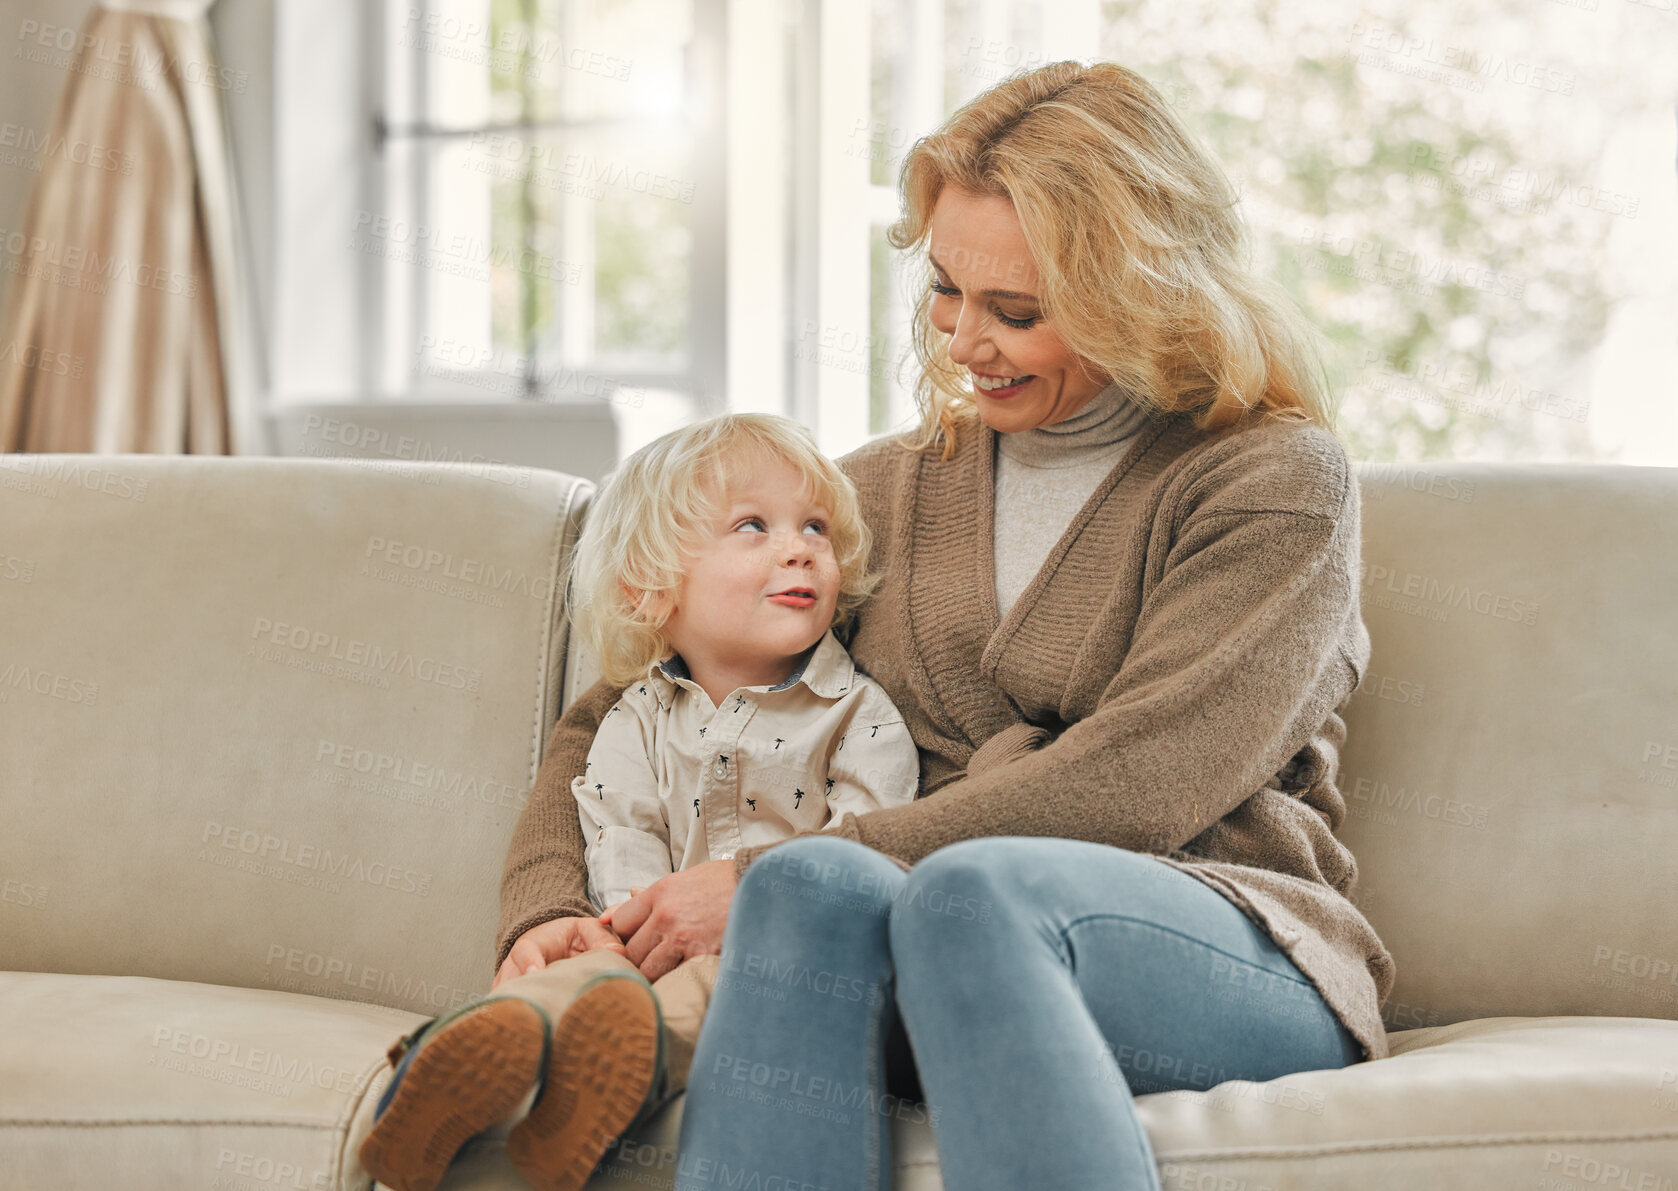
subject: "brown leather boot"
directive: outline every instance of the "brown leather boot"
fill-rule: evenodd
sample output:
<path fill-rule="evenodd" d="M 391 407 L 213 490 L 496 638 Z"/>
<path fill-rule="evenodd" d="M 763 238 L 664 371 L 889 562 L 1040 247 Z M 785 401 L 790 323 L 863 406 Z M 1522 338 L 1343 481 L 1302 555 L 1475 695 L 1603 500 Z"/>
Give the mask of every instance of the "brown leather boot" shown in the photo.
<path fill-rule="evenodd" d="M 429 1022 L 393 1044 L 387 1055 L 396 1069 L 377 1106 L 374 1126 L 358 1152 L 363 1169 L 394 1191 L 433 1191 L 464 1141 L 509 1115 L 523 1101 L 546 1066 L 550 1021 L 540 1006 L 518 996 L 497 996 L 469 1004 Z"/>
<path fill-rule="evenodd" d="M 611 1143 L 663 1101 L 665 1045 L 658 1001 L 647 981 L 631 966 L 596 972 L 573 992 L 574 972 L 560 972 L 542 988 L 541 971 L 519 979 L 520 992 L 545 1007 L 553 1023 L 542 1084 L 530 1112 L 514 1127 L 508 1139 L 508 1154 L 517 1169 L 536 1191 L 581 1191 Z M 547 971 L 575 962 L 566 960 Z"/>

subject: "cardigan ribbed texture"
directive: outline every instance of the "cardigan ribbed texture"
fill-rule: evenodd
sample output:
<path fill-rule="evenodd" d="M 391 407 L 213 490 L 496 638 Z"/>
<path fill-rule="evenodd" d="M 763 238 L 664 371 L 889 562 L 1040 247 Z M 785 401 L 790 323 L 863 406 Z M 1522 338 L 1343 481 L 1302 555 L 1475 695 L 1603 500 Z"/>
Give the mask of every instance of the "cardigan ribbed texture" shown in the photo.
<path fill-rule="evenodd" d="M 1332 433 L 1313 425 L 1254 418 L 1219 433 L 1204 433 L 1182 414 L 1152 417 L 1052 546 L 1042 568 L 1004 617 L 994 592 L 994 431 L 975 420 L 961 422 L 952 458 L 905 450 L 898 435 L 873 440 L 838 461 L 856 485 L 884 581 L 858 616 L 847 644 L 853 658 L 892 697 L 920 750 L 921 793 L 913 804 L 842 819 L 839 831 L 907 867 L 947 843 L 1002 834 L 1075 838 L 1154 854 L 1223 894 L 1282 947 L 1372 1059 L 1389 1053 L 1379 1011 L 1394 982 L 1394 961 L 1351 901 L 1357 865 L 1334 835 L 1347 810 L 1335 781 L 1346 728 L 1341 713 L 1366 668 L 1371 644 L 1358 611 L 1359 491 L 1342 445 Z M 598 682 L 562 716 L 508 852 L 497 965 L 523 930 L 560 915 L 588 915 L 581 834 L 569 788 L 616 689 Z M 766 848 L 745 848 L 734 857 L 739 872 Z"/>

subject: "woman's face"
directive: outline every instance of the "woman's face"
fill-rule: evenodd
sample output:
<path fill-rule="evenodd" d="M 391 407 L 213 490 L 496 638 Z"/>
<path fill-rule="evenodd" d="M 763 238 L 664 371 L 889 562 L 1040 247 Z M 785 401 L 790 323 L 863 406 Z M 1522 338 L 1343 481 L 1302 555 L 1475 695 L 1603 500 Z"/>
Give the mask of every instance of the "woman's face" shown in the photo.
<path fill-rule="evenodd" d="M 949 359 L 970 371 L 973 397 L 981 419 L 1000 433 L 1013 433 L 1057 423 L 1077 413 L 1109 383 L 1105 376 L 1092 374 L 1089 363 L 1071 351 L 1042 316 L 1037 296 L 1038 270 L 1011 202 L 1002 196 L 982 195 L 946 185 L 936 202 L 930 223 L 929 251 L 934 273 L 931 323 L 950 337 Z"/>

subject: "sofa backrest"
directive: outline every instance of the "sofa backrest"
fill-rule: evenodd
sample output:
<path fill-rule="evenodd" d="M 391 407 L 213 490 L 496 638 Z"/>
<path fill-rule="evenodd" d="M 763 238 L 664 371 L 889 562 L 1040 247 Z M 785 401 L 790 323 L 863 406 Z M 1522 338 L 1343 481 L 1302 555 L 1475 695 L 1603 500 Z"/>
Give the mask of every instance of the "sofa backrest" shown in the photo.
<path fill-rule="evenodd" d="M 460 1003 L 489 985 L 504 850 L 560 706 L 567 635 L 561 611 L 566 567 L 593 486 L 558 472 L 467 465 L 62 455 L 0 457 L 0 901 L 0 968 L 163 977 L 354 998 L 424 1012 Z"/>
<path fill-rule="evenodd" d="M 1428 467 L 1357 464 L 1363 500 L 1362 611 L 1372 639 L 1372 661 L 1352 702 L 1340 775 L 1349 813 L 1339 832 L 1360 863 L 1356 899 L 1393 954 L 1398 978 L 1384 1011 L 1390 1030 L 1480 1017 L 1583 1014 L 1678 1019 L 1678 615 L 1678 469 L 1587 465 L 1456 464 Z"/>
<path fill-rule="evenodd" d="M 565 634 L 562 577 L 594 488 L 562 473 L 470 466 L 138 457 L 0 457 L 0 968 L 147 975 L 319 993 L 426 1011 L 454 1005 L 487 986 L 501 861 L 554 717 L 597 676 L 593 659 Z M 1341 775 L 1349 813 L 1339 831 L 1360 862 L 1356 899 L 1396 957 L 1399 978 L 1384 1010 L 1394 1030 L 1482 1016 L 1577 1013 L 1678 1018 L 1678 935 L 1670 909 L 1678 875 L 1678 469 L 1460 464 L 1429 468 L 1362 463 L 1364 606 L 1374 657 L 1350 708 Z"/>

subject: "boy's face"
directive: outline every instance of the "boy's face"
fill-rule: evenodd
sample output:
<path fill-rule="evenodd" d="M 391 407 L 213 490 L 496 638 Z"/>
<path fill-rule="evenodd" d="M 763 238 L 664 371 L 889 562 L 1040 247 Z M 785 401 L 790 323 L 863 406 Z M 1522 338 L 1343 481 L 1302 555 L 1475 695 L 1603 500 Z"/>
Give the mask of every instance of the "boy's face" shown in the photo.
<path fill-rule="evenodd" d="M 800 495 L 801 475 L 785 460 L 760 457 L 728 493 L 723 517 L 708 528 L 688 562 L 677 604 L 663 631 L 692 669 L 723 667 L 734 673 L 780 672 L 770 683 L 784 679 L 789 662 L 820 640 L 833 621 L 841 579 L 829 536 L 831 511 L 815 498 Z M 798 588 L 808 589 L 814 598 L 792 598 L 780 594 Z"/>

